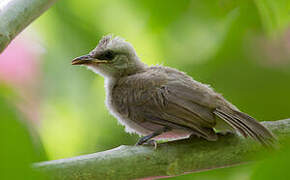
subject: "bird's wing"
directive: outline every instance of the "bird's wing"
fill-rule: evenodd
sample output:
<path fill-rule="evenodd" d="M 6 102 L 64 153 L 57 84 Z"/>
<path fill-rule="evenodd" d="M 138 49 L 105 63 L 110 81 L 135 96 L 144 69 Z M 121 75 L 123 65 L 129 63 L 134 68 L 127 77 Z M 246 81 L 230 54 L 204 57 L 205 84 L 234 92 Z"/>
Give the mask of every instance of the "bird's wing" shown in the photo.
<path fill-rule="evenodd" d="M 271 145 L 275 140 L 275 136 L 265 127 L 247 114 L 241 112 L 234 106 L 206 85 L 199 83 L 188 76 L 174 69 L 164 67 L 128 78 L 120 85 L 117 92 L 118 96 L 114 97 L 118 102 L 119 110 L 123 110 L 123 114 L 127 114 L 129 118 L 135 121 L 139 121 L 138 124 L 149 122 L 159 125 L 174 128 L 190 129 L 195 134 L 209 140 L 215 140 L 217 137 L 213 130 L 216 124 L 216 118 L 218 117 L 231 127 L 246 137 L 249 136 L 265 145 Z"/>
<path fill-rule="evenodd" d="M 113 99 L 119 99 L 119 106 L 123 106 L 120 110 L 123 110 L 122 115 L 126 112 L 130 118 L 140 123 L 149 121 L 158 125 L 167 126 L 175 129 L 181 128 L 191 130 L 195 134 L 209 140 L 216 140 L 217 137 L 213 130 L 215 123 L 215 117 L 213 113 L 213 109 L 210 107 L 209 98 L 203 91 L 192 82 L 183 83 L 182 80 L 171 77 L 171 75 L 159 73 L 151 76 L 147 73 L 134 78 L 128 79 L 119 85 L 114 94 L 119 94 L 119 96 Z"/>

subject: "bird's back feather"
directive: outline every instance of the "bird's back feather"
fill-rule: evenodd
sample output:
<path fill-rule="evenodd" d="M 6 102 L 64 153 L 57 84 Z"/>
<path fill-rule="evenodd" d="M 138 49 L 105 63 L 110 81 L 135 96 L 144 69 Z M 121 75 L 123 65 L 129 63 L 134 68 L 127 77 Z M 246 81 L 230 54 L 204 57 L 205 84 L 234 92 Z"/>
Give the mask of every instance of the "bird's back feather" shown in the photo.
<path fill-rule="evenodd" d="M 275 140 L 273 134 L 253 118 L 244 113 L 240 112 L 236 107 L 227 101 L 219 94 L 215 92 L 208 86 L 200 83 L 183 73 L 171 68 L 160 66 L 155 67 L 148 67 L 145 71 L 129 76 L 123 78 L 118 81 L 112 91 L 112 104 L 121 115 L 126 116 L 127 120 L 134 122 L 148 131 L 154 132 L 158 128 L 166 126 L 172 129 L 181 129 L 209 140 L 216 140 L 217 136 L 214 131 L 218 117 L 244 136 L 247 137 L 249 136 L 263 144 L 269 144 Z"/>

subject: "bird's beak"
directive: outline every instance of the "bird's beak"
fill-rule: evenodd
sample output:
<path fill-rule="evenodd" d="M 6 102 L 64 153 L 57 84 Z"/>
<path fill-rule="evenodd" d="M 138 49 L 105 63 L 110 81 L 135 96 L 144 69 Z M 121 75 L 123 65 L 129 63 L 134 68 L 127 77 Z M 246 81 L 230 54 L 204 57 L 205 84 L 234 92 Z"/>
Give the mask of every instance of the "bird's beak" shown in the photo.
<path fill-rule="evenodd" d="M 99 60 L 94 58 L 90 55 L 85 55 L 78 57 L 74 59 L 73 58 L 72 65 L 87 65 L 95 63 L 106 63 L 106 61 L 104 60 Z"/>

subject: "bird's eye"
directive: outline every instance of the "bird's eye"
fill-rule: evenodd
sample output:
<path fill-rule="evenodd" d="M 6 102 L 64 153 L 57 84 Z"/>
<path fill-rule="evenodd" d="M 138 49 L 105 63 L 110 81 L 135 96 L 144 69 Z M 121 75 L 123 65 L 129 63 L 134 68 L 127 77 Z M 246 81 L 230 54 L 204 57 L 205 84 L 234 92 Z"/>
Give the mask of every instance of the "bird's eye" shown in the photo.
<path fill-rule="evenodd" d="M 110 51 L 105 51 L 102 55 L 102 59 L 107 60 L 113 60 L 115 55 L 113 52 L 114 51 L 112 51 L 108 50 Z"/>

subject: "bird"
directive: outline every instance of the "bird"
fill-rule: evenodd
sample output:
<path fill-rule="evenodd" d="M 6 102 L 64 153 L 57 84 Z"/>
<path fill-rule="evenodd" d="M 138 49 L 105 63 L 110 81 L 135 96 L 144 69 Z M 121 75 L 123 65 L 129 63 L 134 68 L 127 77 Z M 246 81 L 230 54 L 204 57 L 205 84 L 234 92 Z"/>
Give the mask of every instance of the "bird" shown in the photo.
<path fill-rule="evenodd" d="M 194 136 L 210 141 L 217 141 L 219 133 L 233 133 L 241 135 L 245 137 L 250 137 L 265 146 L 272 146 L 277 139 L 272 132 L 252 117 L 241 111 L 220 94 L 216 92 L 208 85 L 198 82 L 185 73 L 173 68 L 159 65 L 148 66 L 141 61 L 132 45 L 121 37 L 111 35 L 107 35 L 102 37 L 97 46 L 88 54 L 73 59 L 72 65 L 82 65 L 104 77 L 105 81 L 106 97 L 106 105 L 110 113 L 124 126 L 126 132 L 138 134 L 141 138 L 137 141 L 136 145 L 151 144 L 156 144 L 156 140 L 174 140 L 188 138 Z"/>

